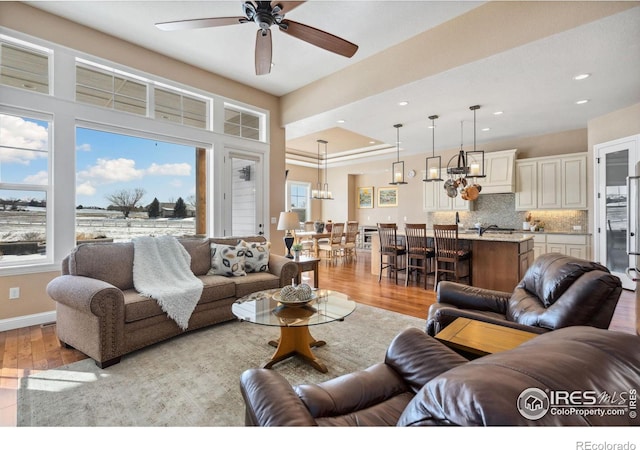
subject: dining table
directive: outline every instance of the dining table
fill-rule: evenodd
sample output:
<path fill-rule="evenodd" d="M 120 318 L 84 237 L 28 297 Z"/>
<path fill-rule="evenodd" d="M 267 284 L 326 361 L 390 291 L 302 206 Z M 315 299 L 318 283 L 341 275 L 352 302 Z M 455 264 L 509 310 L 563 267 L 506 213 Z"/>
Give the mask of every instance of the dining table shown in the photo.
<path fill-rule="evenodd" d="M 319 257 L 319 248 L 318 241 L 321 239 L 329 239 L 331 236 L 331 232 L 325 231 L 319 233 L 314 231 L 295 231 L 295 242 L 299 244 L 301 240 L 306 240 L 311 239 L 313 242 L 313 248 L 315 258 Z"/>

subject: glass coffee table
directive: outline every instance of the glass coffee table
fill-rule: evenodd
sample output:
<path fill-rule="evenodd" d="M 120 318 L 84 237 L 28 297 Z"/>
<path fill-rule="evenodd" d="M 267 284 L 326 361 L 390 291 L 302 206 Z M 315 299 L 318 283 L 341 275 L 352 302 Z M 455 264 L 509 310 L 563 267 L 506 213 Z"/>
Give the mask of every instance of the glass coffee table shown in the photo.
<path fill-rule="evenodd" d="M 239 320 L 261 325 L 279 327 L 280 331 L 280 336 L 278 340 L 269 341 L 269 345 L 277 348 L 271 359 L 261 367 L 270 369 L 274 364 L 296 355 L 301 357 L 313 367 L 324 374 L 328 371 L 327 367 L 315 357 L 312 351 L 312 347 L 320 347 L 327 342 L 314 339 L 309 330 L 309 326 L 320 325 L 336 321 L 341 321 L 355 310 L 357 304 L 345 294 L 330 290 L 320 289 L 314 291 L 314 297 L 310 302 L 303 305 L 287 305 L 278 301 L 280 289 L 272 289 L 253 293 L 238 299 L 232 306 L 232 311 Z"/>

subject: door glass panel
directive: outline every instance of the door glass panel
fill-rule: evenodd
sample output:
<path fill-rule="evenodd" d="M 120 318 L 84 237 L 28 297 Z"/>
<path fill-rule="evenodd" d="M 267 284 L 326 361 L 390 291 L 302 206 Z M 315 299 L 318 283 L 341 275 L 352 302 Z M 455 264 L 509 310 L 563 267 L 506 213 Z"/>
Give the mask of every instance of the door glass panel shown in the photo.
<path fill-rule="evenodd" d="M 254 235 L 258 233 L 257 212 L 258 203 L 256 190 L 257 174 L 257 161 L 240 157 L 231 157 L 231 200 L 232 236 L 243 236 Z"/>
<path fill-rule="evenodd" d="M 628 266 L 629 260 L 626 250 L 626 241 L 628 226 L 628 216 L 627 209 L 628 195 L 626 181 L 629 171 L 629 153 L 627 149 L 610 153 L 605 156 L 605 162 L 606 178 L 605 183 L 606 189 L 605 193 L 606 197 L 605 208 L 607 237 L 606 254 L 607 267 L 613 272 L 623 273 Z"/>

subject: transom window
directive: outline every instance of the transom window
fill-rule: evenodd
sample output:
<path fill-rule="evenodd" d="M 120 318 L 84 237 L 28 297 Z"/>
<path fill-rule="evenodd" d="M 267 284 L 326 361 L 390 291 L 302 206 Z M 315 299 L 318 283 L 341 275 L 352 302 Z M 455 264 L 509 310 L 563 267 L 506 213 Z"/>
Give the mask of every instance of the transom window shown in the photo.
<path fill-rule="evenodd" d="M 224 130 L 225 134 L 256 140 L 261 140 L 261 117 L 255 113 L 243 110 L 239 108 L 226 105 L 225 108 L 225 113 Z"/>
<path fill-rule="evenodd" d="M 206 101 L 171 90 L 156 87 L 154 90 L 155 110 L 155 117 L 159 119 L 205 129 L 207 128 L 207 103 Z"/>
<path fill-rule="evenodd" d="M 6 37 L 1 37 L 0 44 L 0 84 L 33 91 L 49 94 L 49 54 L 46 50 L 17 43 L 6 41 Z"/>
<path fill-rule="evenodd" d="M 147 87 L 146 83 L 116 73 L 103 70 L 83 64 L 77 64 L 76 69 L 76 101 L 140 115 L 147 115 Z"/>

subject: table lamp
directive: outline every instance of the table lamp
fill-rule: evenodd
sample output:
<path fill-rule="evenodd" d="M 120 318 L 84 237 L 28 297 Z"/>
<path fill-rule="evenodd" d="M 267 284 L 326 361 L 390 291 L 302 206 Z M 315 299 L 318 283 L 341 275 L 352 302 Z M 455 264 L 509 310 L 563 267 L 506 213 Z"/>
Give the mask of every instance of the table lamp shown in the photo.
<path fill-rule="evenodd" d="M 291 231 L 299 228 L 300 224 L 298 214 L 294 212 L 281 212 L 279 218 L 277 229 L 280 230 L 287 230 L 284 238 L 284 242 L 287 249 L 287 255 L 284 255 L 288 258 L 293 259 L 293 255 L 291 253 L 291 248 L 294 241 L 294 237 Z"/>

